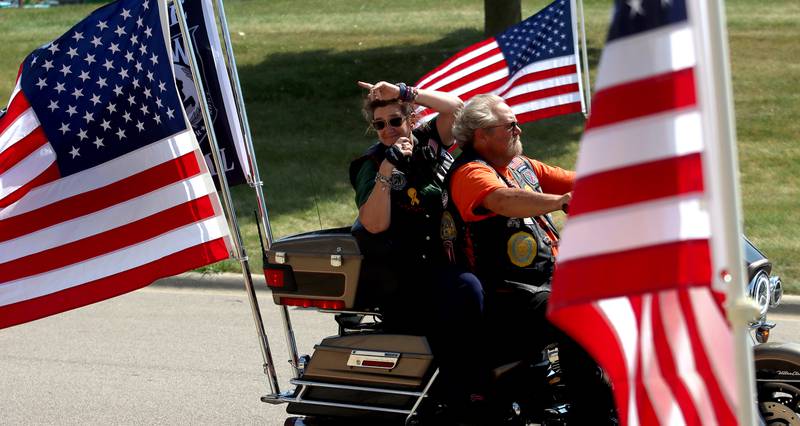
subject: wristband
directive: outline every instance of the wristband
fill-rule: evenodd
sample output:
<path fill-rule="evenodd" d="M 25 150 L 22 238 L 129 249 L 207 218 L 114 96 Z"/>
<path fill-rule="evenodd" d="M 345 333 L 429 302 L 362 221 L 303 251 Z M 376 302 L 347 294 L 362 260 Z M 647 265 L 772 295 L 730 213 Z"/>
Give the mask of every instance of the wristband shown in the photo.
<path fill-rule="evenodd" d="M 400 82 L 396 84 L 399 90 L 399 99 L 403 101 L 404 101 L 408 100 L 406 98 L 408 94 L 408 87 L 405 83 L 401 82 Z"/>
<path fill-rule="evenodd" d="M 404 102 L 414 102 L 418 94 L 418 88 L 411 86 L 409 86 L 402 82 L 396 84 L 399 90 L 399 99 Z"/>

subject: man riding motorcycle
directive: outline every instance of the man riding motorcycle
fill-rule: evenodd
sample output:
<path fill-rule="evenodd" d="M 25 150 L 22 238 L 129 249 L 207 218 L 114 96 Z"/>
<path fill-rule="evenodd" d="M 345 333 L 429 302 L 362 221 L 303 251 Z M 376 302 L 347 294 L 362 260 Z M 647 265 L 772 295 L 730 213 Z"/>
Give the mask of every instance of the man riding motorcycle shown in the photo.
<path fill-rule="evenodd" d="M 448 176 L 451 199 L 450 211 L 453 216 L 450 236 L 455 248 L 455 257 L 470 267 L 480 279 L 486 293 L 487 317 L 499 339 L 496 343 L 511 359 L 522 354 L 533 357 L 549 343 L 557 342 L 572 405 L 569 417 L 571 424 L 603 424 L 613 406 L 609 389 L 597 372 L 596 364 L 578 345 L 548 322 L 545 316 L 550 282 L 557 252 L 558 233 L 549 215 L 552 211 L 567 210 L 575 173 L 538 162 L 522 155 L 521 129 L 512 110 L 499 96 L 487 94 L 473 97 L 456 116 L 453 133 L 463 152 L 451 169 Z"/>

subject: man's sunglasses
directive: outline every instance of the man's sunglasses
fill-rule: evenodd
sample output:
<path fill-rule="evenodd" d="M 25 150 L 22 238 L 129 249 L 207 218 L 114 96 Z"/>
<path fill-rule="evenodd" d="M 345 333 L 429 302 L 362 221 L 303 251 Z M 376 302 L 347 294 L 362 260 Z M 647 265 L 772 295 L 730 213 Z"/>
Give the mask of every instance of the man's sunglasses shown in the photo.
<path fill-rule="evenodd" d="M 511 132 L 515 129 L 520 130 L 522 129 L 517 121 L 513 121 L 509 123 L 500 124 L 486 127 L 487 129 L 500 127 L 504 127 L 507 131 Z"/>
<path fill-rule="evenodd" d="M 387 123 L 391 126 L 396 128 L 401 126 L 405 119 L 405 117 L 392 117 L 388 121 L 380 120 L 376 120 L 371 123 L 372 127 L 377 131 L 381 131 L 386 127 Z"/>

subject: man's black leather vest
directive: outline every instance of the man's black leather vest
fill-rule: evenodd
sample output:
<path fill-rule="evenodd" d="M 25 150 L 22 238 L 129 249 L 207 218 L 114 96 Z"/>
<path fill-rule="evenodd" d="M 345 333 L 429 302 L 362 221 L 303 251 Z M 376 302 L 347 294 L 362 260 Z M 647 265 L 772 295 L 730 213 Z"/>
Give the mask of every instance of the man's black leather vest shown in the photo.
<path fill-rule="evenodd" d="M 475 222 L 464 223 L 451 200 L 449 212 L 453 215 L 457 232 L 458 259 L 468 264 L 480 279 L 487 284 L 503 280 L 519 282 L 535 285 L 549 284 L 552 274 L 555 260 L 552 249 L 553 242 L 544 230 L 549 230 L 557 238 L 558 234 L 549 215 L 525 218 L 511 218 L 498 215 Z M 511 181 L 495 171 L 498 177 L 510 187 L 517 187 L 532 191 L 542 192 L 538 179 L 529 161 L 522 157 L 515 157 L 508 168 L 515 180 Z M 479 162 L 491 167 L 487 162 L 472 152 L 464 152 L 455 163 L 450 172 L 450 176 L 459 168 L 470 162 Z"/>

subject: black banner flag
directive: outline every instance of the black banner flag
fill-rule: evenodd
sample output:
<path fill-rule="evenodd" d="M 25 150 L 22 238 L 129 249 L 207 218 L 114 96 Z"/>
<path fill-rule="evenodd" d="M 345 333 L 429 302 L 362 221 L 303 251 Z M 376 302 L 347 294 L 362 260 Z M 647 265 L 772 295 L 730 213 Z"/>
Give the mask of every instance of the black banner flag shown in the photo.
<path fill-rule="evenodd" d="M 234 186 L 246 182 L 251 173 L 245 152 L 241 128 L 237 114 L 237 107 L 228 75 L 226 70 L 210 0 L 182 0 L 182 2 L 195 51 L 195 56 L 206 95 L 211 119 L 218 142 L 229 186 Z M 174 7 L 170 6 L 170 30 L 172 45 L 173 65 L 177 86 L 183 97 L 183 104 L 218 190 L 219 185 L 211 155 L 210 145 L 202 118 L 201 108 L 197 92 L 195 88 Z"/>

